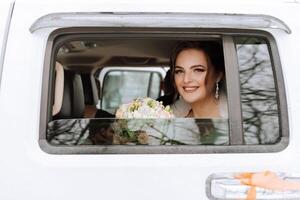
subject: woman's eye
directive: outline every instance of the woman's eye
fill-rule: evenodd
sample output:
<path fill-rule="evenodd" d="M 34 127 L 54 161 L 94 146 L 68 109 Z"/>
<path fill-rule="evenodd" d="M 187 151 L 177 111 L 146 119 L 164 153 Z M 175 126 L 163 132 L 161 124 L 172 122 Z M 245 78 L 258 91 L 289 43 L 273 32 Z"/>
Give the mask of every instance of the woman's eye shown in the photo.
<path fill-rule="evenodd" d="M 196 72 L 204 72 L 205 70 L 206 69 L 198 68 L 193 70 Z"/>
<path fill-rule="evenodd" d="M 175 70 L 175 74 L 180 74 L 184 72 L 183 70 Z"/>

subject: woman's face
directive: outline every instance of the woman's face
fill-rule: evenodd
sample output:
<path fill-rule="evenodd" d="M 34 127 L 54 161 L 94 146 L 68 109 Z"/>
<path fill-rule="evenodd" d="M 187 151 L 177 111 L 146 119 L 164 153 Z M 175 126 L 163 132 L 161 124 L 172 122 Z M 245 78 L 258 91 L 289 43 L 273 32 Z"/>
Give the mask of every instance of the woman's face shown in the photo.
<path fill-rule="evenodd" d="M 213 97 L 214 93 L 214 89 L 216 81 L 216 77 L 213 68 L 209 66 L 204 51 L 196 49 L 188 49 L 181 51 L 178 55 L 176 59 L 175 66 L 175 72 L 174 76 L 176 87 L 179 93 L 183 98 L 183 99 L 189 103 L 194 103 L 200 101 L 206 101 L 209 97 Z"/>

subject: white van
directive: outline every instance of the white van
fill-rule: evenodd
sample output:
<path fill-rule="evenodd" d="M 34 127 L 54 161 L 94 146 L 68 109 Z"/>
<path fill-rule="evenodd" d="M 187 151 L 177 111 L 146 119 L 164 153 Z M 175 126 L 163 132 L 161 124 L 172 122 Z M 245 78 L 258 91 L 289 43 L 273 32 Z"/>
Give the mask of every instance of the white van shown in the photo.
<path fill-rule="evenodd" d="M 0 70 L 0 199 L 7 200 L 27 199 L 31 200 L 130 199 L 196 199 L 300 199 L 300 163 L 298 159 L 300 140 L 299 132 L 300 94 L 298 90 L 300 85 L 298 61 L 300 49 L 299 0 L 207 1 L 81 1 L 17 1 L 0 3 L 0 43 L 1 47 Z M 162 103 L 155 104 L 169 94 L 167 77 L 172 52 L 178 43 L 189 41 L 204 43 L 210 47 L 214 45 L 220 47 L 218 51 L 212 50 L 213 59 L 225 68 L 225 76 L 221 88 L 226 95 L 225 118 L 177 118 L 119 119 L 116 111 L 136 99 L 153 99 L 148 105 L 166 106 L 173 105 L 175 95 Z M 274 187 L 276 181 L 283 185 L 294 181 L 294 187 Z M 256 176 L 263 176 L 260 183 Z"/>

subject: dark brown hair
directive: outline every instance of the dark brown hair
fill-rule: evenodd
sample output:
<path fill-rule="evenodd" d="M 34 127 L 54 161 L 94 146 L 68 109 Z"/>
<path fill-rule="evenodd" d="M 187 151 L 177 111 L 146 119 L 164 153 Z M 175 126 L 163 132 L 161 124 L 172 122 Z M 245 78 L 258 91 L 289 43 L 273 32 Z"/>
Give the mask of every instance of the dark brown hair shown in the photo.
<path fill-rule="evenodd" d="M 207 58 L 207 62 L 208 62 L 211 68 L 212 66 L 216 74 L 217 73 L 221 73 L 225 76 L 224 58 L 223 54 L 222 45 L 219 43 L 215 41 L 184 41 L 177 43 L 170 57 L 170 63 L 171 81 L 173 86 L 174 96 L 174 102 L 178 97 L 178 93 L 175 82 L 175 66 L 177 57 L 180 52 L 184 50 L 191 49 L 195 49 L 202 50 L 205 54 Z"/>

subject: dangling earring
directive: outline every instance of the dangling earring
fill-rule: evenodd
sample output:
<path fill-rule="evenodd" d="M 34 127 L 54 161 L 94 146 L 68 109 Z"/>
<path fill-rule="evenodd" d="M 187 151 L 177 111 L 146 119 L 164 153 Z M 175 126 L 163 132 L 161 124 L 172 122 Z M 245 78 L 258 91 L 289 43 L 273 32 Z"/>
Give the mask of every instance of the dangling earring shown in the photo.
<path fill-rule="evenodd" d="M 216 88 L 215 93 L 215 97 L 218 101 L 219 97 L 219 85 L 217 81 L 216 83 Z"/>

